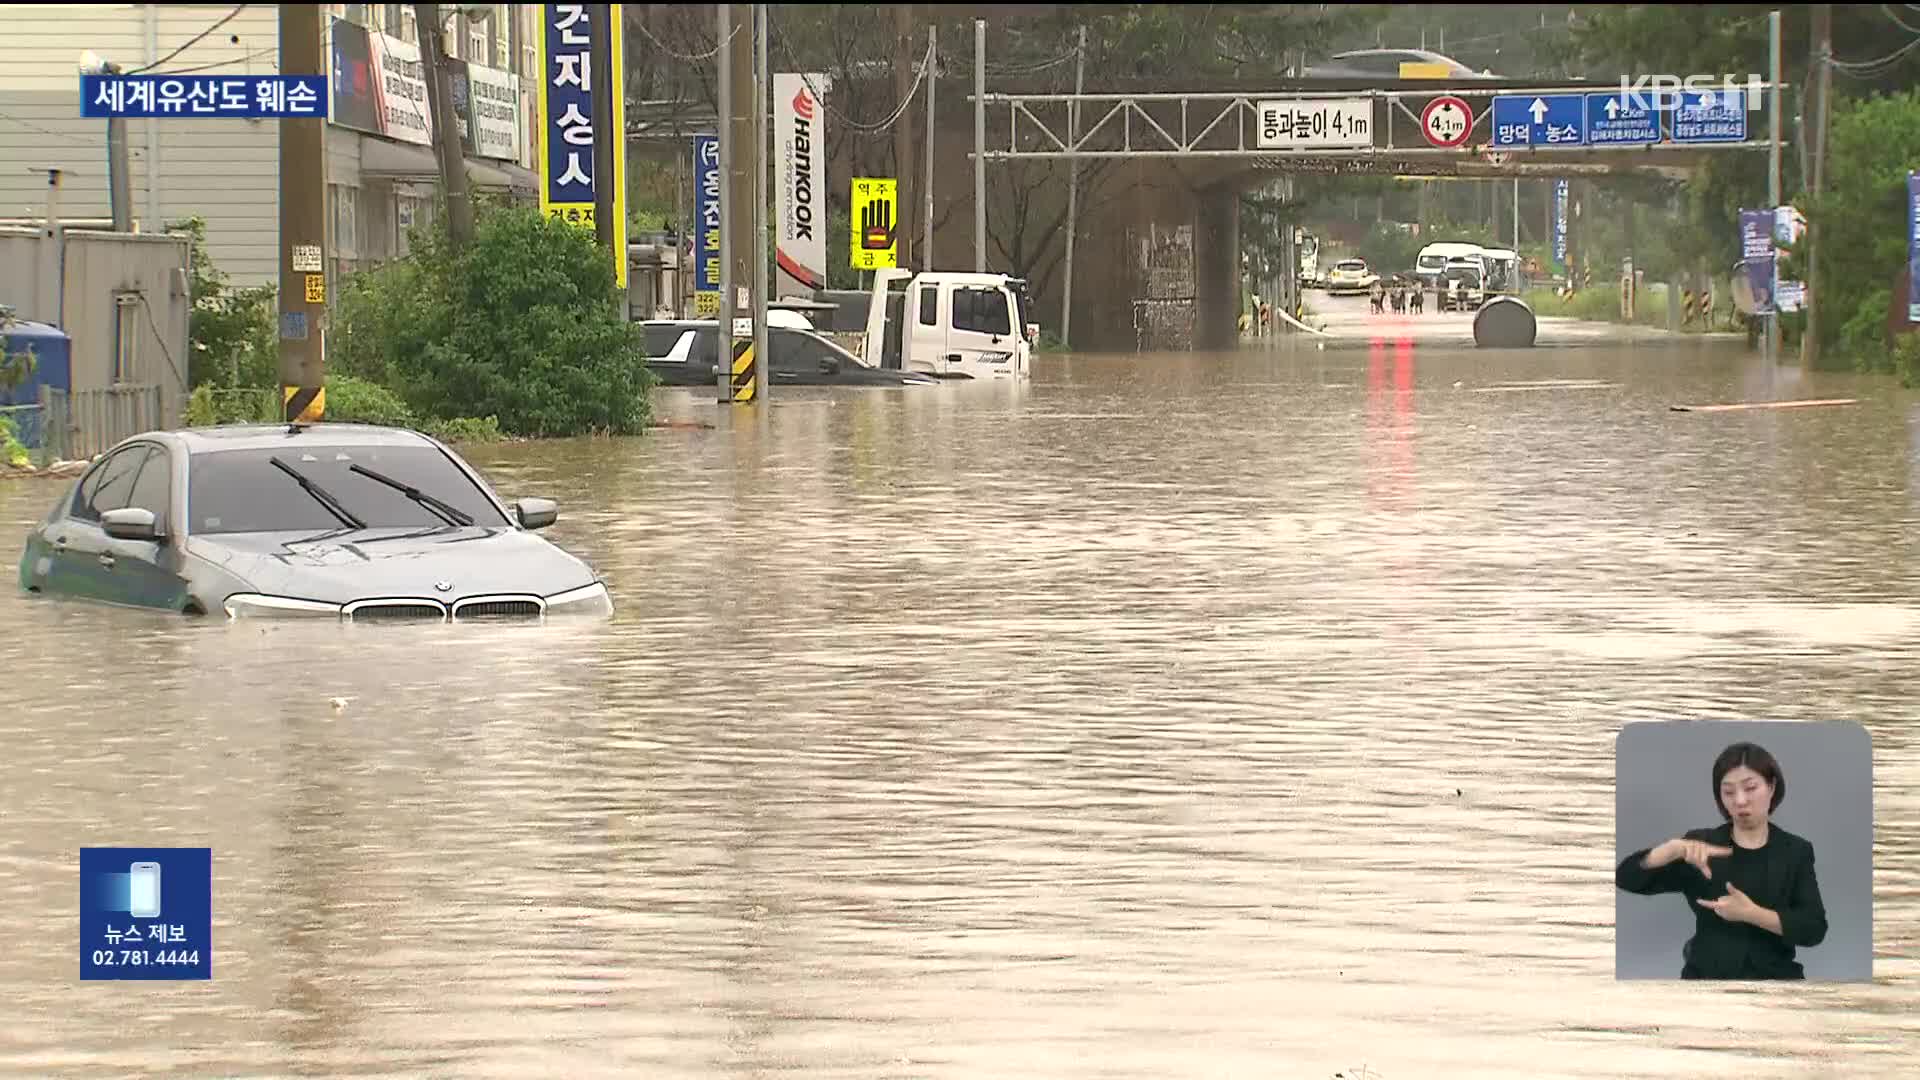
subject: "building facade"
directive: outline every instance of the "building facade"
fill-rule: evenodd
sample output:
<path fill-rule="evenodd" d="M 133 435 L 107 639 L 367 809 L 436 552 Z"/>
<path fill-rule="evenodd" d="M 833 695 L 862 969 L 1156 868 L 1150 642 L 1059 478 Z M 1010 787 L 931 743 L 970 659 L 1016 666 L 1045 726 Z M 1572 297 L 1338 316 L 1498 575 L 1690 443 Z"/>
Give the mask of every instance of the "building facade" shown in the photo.
<path fill-rule="evenodd" d="M 48 211 L 49 169 L 62 171 L 56 214 L 71 223 L 111 220 L 106 121 L 81 118 L 78 98 L 81 57 L 87 51 L 128 71 L 158 74 L 266 74 L 278 71 L 279 11 L 272 5 L 148 4 L 21 4 L 0 6 L 0 38 L 7 46 L 0 68 L 0 222 L 37 222 Z M 406 230 L 432 208 L 439 176 L 412 4 L 331 4 L 323 6 L 323 42 L 332 88 L 327 134 L 328 242 L 336 275 L 406 253 Z M 218 117 L 126 120 L 134 223 L 138 231 L 152 232 L 192 215 L 206 219 L 209 258 L 239 286 L 277 282 L 279 211 L 278 122 Z M 442 5 L 458 126 L 473 188 L 532 201 L 537 5 Z"/>

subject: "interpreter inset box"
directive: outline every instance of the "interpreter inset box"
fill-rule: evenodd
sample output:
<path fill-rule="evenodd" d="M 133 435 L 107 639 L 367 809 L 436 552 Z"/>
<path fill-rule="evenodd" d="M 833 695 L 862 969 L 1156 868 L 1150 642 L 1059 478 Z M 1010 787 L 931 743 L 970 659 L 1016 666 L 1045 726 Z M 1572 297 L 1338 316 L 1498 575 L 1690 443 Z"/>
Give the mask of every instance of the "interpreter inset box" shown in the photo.
<path fill-rule="evenodd" d="M 80 850 L 80 975 L 82 980 L 206 980 L 211 978 L 211 848 L 84 848 Z"/>
<path fill-rule="evenodd" d="M 1872 910 L 1873 804 L 1871 738 L 1857 722 L 1682 722 L 1628 724 L 1616 741 L 1616 978 L 1629 979 L 1871 981 L 1873 959 Z"/>

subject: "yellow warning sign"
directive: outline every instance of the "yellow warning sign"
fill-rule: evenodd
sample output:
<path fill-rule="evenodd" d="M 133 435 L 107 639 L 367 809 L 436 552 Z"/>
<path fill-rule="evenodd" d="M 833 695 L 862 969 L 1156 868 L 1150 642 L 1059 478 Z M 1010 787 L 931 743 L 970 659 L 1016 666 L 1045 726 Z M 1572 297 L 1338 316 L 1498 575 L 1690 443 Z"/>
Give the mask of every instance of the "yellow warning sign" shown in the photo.
<path fill-rule="evenodd" d="M 304 281 L 304 292 L 305 302 L 309 304 L 324 304 L 326 300 L 326 279 L 324 274 L 307 274 Z"/>
<path fill-rule="evenodd" d="M 897 180 L 890 178 L 857 178 L 852 181 L 850 262 L 853 269 L 866 270 L 897 267 L 897 231 L 898 227 Z"/>

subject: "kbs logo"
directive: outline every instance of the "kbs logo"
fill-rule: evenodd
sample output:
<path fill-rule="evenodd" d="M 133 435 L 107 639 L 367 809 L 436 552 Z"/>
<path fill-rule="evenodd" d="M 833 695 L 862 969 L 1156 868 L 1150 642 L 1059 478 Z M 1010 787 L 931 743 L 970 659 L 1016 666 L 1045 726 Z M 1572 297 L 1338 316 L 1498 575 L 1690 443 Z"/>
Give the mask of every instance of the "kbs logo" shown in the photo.
<path fill-rule="evenodd" d="M 792 100 L 795 117 L 792 185 L 793 199 L 792 220 L 795 239 L 811 239 L 813 235 L 812 207 L 814 199 L 812 187 L 812 131 L 815 112 L 814 103 L 806 90 L 802 89 Z"/>
<path fill-rule="evenodd" d="M 1620 86 L 1621 101 L 1644 110 L 1666 111 L 1684 104 L 1717 107 L 1731 112 L 1760 110 L 1765 81 L 1761 76 L 1749 74 L 1743 87 L 1732 74 L 1719 77 L 1704 75 L 1693 75 L 1683 78 L 1671 75 L 1641 76 L 1631 80 L 1622 75 Z"/>

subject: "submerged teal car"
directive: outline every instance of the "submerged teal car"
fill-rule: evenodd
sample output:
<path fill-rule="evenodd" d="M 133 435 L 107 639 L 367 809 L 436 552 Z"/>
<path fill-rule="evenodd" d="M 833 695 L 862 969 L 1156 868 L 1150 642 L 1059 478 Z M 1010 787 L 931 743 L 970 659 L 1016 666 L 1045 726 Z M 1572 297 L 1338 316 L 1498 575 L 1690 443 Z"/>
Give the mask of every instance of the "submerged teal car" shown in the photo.
<path fill-rule="evenodd" d="M 605 584 L 585 562 L 534 533 L 557 520 L 556 504 L 540 498 L 504 503 L 476 470 L 441 442 L 411 430 L 351 424 L 223 426 L 147 433 L 122 441 L 93 464 L 29 534 L 19 570 L 20 585 L 30 593 L 197 615 L 358 620 L 392 618 L 435 621 L 570 615 L 611 616 L 613 606 Z"/>

